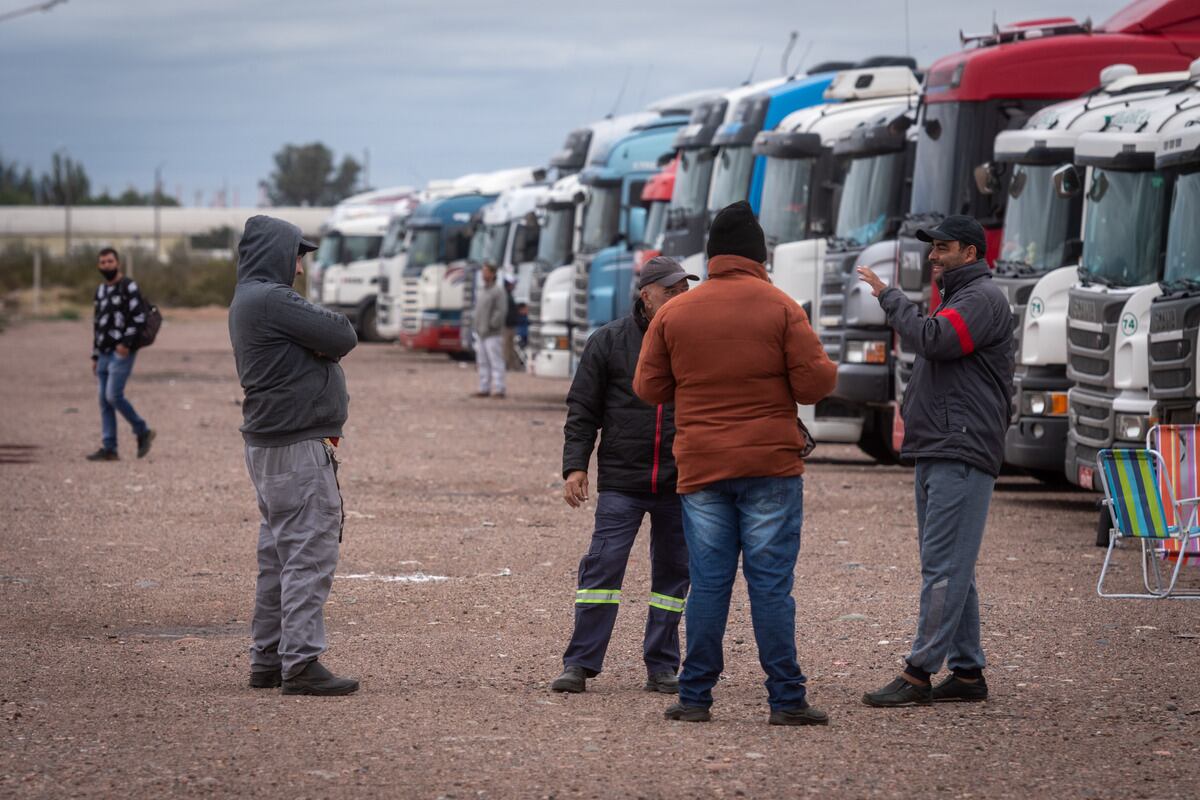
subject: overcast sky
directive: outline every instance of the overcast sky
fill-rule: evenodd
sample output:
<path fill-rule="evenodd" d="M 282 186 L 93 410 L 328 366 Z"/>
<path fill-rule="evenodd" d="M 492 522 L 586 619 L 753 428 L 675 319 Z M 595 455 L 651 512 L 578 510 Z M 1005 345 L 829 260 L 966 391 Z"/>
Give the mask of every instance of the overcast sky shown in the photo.
<path fill-rule="evenodd" d="M 244 205 L 256 202 L 258 182 L 271 172 L 273 153 L 284 144 L 323 141 L 339 155 L 370 153 L 369 179 L 376 188 L 511 166 L 543 164 L 571 129 L 611 111 L 623 82 L 628 84 L 618 110 L 629 111 L 660 96 L 693 89 L 734 86 L 744 79 L 761 47 L 756 78 L 777 74 L 789 30 L 800 32 L 791 67 L 809 50 L 804 63 L 905 53 L 905 4 L 900 0 L 730 2 L 726 0 L 630 0 L 530 2 L 350 0 L 71 0 L 49 11 L 0 22 L 0 155 L 43 171 L 55 149 L 64 148 L 87 168 L 95 191 L 152 188 L 154 168 L 162 163 L 165 191 L 192 205 L 199 191 L 206 205 L 225 183 Z M 953 0 L 909 0 L 911 52 L 923 66 L 959 48 L 958 30 L 987 31 L 995 12 L 1000 22 L 1060 15 L 1104 21 L 1126 0 L 998 0 L 994 3 Z M 28 5 L 35 0 L 0 0 L 0 13 Z"/>

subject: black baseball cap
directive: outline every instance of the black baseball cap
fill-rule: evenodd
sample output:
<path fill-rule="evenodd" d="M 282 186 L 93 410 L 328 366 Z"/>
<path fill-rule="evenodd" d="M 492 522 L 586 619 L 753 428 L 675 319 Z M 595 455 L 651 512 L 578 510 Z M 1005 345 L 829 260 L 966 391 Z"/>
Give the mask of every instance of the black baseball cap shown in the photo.
<path fill-rule="evenodd" d="M 302 237 L 299 242 L 298 249 L 298 254 L 302 256 L 310 252 L 316 251 L 318 249 L 318 245 L 307 239 Z"/>
<path fill-rule="evenodd" d="M 979 258 L 983 259 L 986 254 L 986 243 L 984 229 L 974 218 L 966 215 L 949 215 L 935 228 L 919 229 L 916 233 L 916 238 L 924 242 L 943 241 L 957 241 L 964 245 L 974 245 Z"/>
<path fill-rule="evenodd" d="M 698 276 L 687 273 L 677 260 L 664 256 L 657 256 L 646 263 L 643 267 L 636 287 L 640 289 L 652 284 L 657 284 L 666 287 L 672 286 L 683 280 L 699 281 Z"/>

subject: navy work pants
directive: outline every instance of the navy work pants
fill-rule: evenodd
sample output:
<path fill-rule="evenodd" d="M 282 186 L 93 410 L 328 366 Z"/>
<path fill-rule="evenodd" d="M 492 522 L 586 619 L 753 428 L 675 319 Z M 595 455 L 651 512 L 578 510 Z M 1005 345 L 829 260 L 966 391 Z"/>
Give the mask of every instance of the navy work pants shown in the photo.
<path fill-rule="evenodd" d="M 603 491 L 598 493 L 594 531 L 589 549 L 580 562 L 573 635 L 563 658 L 564 666 L 579 666 L 591 678 L 600 672 L 617 615 L 628 558 L 644 516 L 649 514 L 651 522 L 651 588 L 644 642 L 644 660 L 649 675 L 665 672 L 676 673 L 680 662 L 678 628 L 689 586 L 687 549 L 683 531 L 680 499 L 675 493 L 631 493 L 615 491 Z"/>

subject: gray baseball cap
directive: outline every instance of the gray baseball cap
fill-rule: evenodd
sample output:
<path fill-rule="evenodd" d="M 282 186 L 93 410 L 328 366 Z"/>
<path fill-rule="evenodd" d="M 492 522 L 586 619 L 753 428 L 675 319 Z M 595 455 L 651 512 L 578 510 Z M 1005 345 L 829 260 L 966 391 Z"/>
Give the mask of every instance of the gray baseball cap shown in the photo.
<path fill-rule="evenodd" d="M 679 262 L 672 258 L 665 256 L 657 256 L 646 263 L 643 267 L 636 287 L 640 289 L 652 284 L 656 284 L 666 287 L 672 286 L 683 280 L 699 281 L 698 276 L 687 273 Z"/>

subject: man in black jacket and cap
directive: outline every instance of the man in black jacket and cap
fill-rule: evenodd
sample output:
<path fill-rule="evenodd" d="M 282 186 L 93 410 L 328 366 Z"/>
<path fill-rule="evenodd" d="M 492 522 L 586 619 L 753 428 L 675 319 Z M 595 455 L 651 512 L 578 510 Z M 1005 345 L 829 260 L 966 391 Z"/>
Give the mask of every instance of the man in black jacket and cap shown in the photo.
<path fill-rule="evenodd" d="M 550 684 L 553 692 L 585 692 L 586 680 L 599 674 L 616 618 L 627 560 L 645 514 L 651 519 L 651 585 L 643 655 L 647 671 L 646 690 L 674 694 L 678 689 L 677 671 L 680 663 L 678 628 L 689 586 L 687 549 L 683 533 L 681 505 L 675 490 L 676 472 L 672 451 L 674 433 L 673 410 L 670 405 L 649 406 L 635 395 L 632 384 L 644 334 L 653 315 L 671 298 L 683 292 L 697 277 L 686 273 L 676 260 L 660 256 L 647 262 L 638 279 L 639 296 L 632 313 L 597 330 L 587 342 L 567 398 L 563 468 L 565 501 L 575 509 L 588 499 L 588 465 L 598 432 L 603 431 L 598 453 L 598 493 L 591 547 L 580 561 L 573 636 L 563 657 L 564 671 Z"/>
<path fill-rule="evenodd" d="M 1000 472 L 1009 417 L 1014 364 L 1012 313 L 1004 293 L 992 283 L 982 226 L 972 217 L 953 214 L 931 229 L 917 231 L 918 238 L 931 244 L 930 260 L 941 295 L 941 304 L 927 316 L 897 288 L 887 286 L 868 267 L 857 268 L 861 279 L 869 284 L 905 348 L 916 355 L 914 370 L 903 399 L 904 440 L 900 456 L 916 460 L 915 487 L 922 579 L 918 627 L 904 671 L 890 683 L 862 697 L 866 704 L 879 707 L 897 707 L 941 701 L 978 701 L 987 699 L 975 570 L 994 482 Z M 933 687 L 930 678 L 947 662 L 952 674 Z"/>

